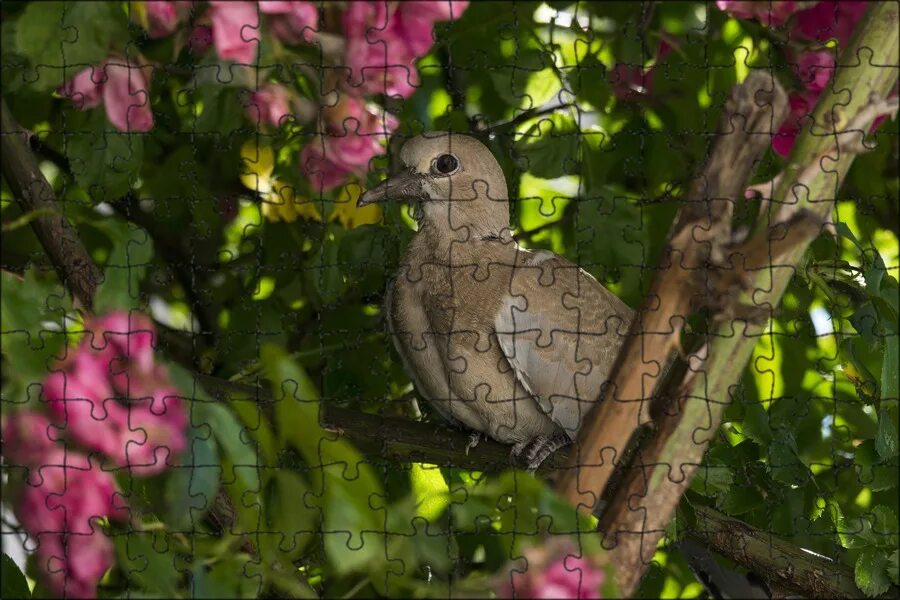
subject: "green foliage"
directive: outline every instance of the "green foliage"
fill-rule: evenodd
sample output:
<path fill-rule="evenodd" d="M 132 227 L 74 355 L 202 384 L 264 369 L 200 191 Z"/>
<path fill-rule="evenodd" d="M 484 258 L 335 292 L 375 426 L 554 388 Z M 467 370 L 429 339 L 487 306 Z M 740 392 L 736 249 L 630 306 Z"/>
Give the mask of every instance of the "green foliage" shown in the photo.
<path fill-rule="evenodd" d="M 12 559 L 7 554 L 3 553 L 0 556 L 0 581 L 0 595 L 4 598 L 19 598 L 26 599 L 31 597 L 31 593 L 24 575 Z"/>
<path fill-rule="evenodd" d="M 400 464 L 371 457 L 380 449 L 354 445 L 322 424 L 322 412 L 334 406 L 394 416 L 412 385 L 383 330 L 384 291 L 415 228 L 405 206 L 385 205 L 374 222 L 350 223 L 339 191 L 317 194 L 298 171 L 298 154 L 318 130 L 315 121 L 261 129 L 245 117 L 247 87 L 277 80 L 308 101 L 321 99 L 312 71 L 324 64 L 317 48 L 264 43 L 260 67 L 246 70 L 183 49 L 183 40 L 147 38 L 125 2 L 31 2 L 3 6 L 3 96 L 18 121 L 33 131 L 40 167 L 104 276 L 96 296 L 96 311 L 133 310 L 152 314 L 161 331 L 157 351 L 190 409 L 189 447 L 166 473 L 148 479 L 115 474 L 133 512 L 133 522 L 103 524 L 116 542 L 118 564 L 103 582 L 108 596 L 331 597 L 484 595 L 527 549 L 566 536 L 589 556 L 601 553 L 591 522 L 554 495 L 545 483 L 516 470 L 490 475 L 416 462 Z M 473 2 L 458 21 L 437 26 L 435 48 L 418 62 L 422 88 L 406 102 L 384 101 L 399 118 L 401 134 L 492 124 L 490 146 L 508 177 L 514 232 L 524 247 L 552 249 L 579 264 L 636 307 L 654 275 L 676 209 L 710 144 L 726 92 L 752 68 L 770 68 L 788 85 L 794 76 L 780 39 L 753 22 L 731 20 L 711 3 L 654 3 L 648 14 L 639 3 L 507 3 Z M 898 326 L 897 136 L 895 127 L 877 132 L 878 149 L 858 158 L 837 196 L 836 237 L 820 236 L 801 265 L 741 381 L 730 392 L 726 417 L 638 594 L 649 597 L 693 597 L 704 593 L 682 557 L 668 543 L 691 527 L 690 505 L 710 506 L 811 551 L 837 558 L 870 597 L 898 583 Z M 39 404 L 41 382 L 77 341 L 84 316 L 70 301 L 22 213 L 3 181 L 2 305 L 3 412 Z M 156 125 L 148 134 L 119 133 L 101 108 L 80 112 L 53 92 L 65 78 L 112 55 L 138 53 L 157 65 L 149 91 Z M 274 148 L 274 174 L 313 202 L 320 219 L 307 212 L 290 221 L 267 219 L 258 192 L 241 185 L 241 146 L 250 140 Z M 652 93 L 628 97 L 617 84 L 616 65 L 654 67 Z M 20 595 L 24 580 L 3 555 L 3 597 Z M 777 173 L 783 163 L 768 152 L 756 173 L 761 182 Z M 233 385 L 226 395 L 193 373 L 197 371 Z M 362 186 L 373 184 L 390 161 L 378 158 Z M 737 214 L 756 215 L 755 202 L 737 202 Z M 662 57 L 660 39 L 674 48 Z M 425 405 L 425 420 L 440 421 Z"/>

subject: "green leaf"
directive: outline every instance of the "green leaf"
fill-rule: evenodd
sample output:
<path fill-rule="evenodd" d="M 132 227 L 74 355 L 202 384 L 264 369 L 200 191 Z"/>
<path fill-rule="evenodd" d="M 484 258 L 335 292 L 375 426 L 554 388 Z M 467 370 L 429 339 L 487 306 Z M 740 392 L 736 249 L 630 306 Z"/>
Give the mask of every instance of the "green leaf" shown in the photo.
<path fill-rule="evenodd" d="M 99 313 L 116 310 L 128 310 L 141 308 L 140 285 L 154 256 L 153 242 L 146 231 L 136 226 L 117 220 L 107 220 L 95 224 L 105 232 L 112 242 L 113 246 L 105 265 L 103 282 L 98 286 L 95 298 L 95 310 Z"/>
<path fill-rule="evenodd" d="M 13 402 L 22 402 L 33 392 L 28 387 L 43 380 L 49 372 L 56 357 L 62 357 L 67 336 L 62 327 L 66 311 L 71 307 L 70 299 L 54 279 L 39 279 L 37 269 L 29 269 L 21 279 L 5 270 L 0 275 L 0 318 L 2 318 L 0 346 L 5 361 L 4 374 L 17 391 L 9 397 Z"/>
<path fill-rule="evenodd" d="M 883 408 L 879 413 L 878 430 L 875 440 L 875 448 L 879 456 L 885 460 L 889 460 L 898 456 L 898 434 L 897 429 L 893 421 L 892 411 Z"/>
<path fill-rule="evenodd" d="M 300 476 L 290 471 L 279 470 L 272 477 L 265 490 L 264 501 L 267 530 L 279 533 L 274 543 L 278 550 L 292 559 L 301 557 L 305 548 L 314 538 L 319 529 L 321 515 L 318 509 L 308 507 L 304 501 L 309 488 Z"/>
<path fill-rule="evenodd" d="M 3 553 L 0 565 L 0 597 L 5 598 L 31 598 L 31 593 L 24 575 L 12 559 L 5 553 Z"/>
<path fill-rule="evenodd" d="M 169 474 L 166 483 L 165 496 L 168 513 L 167 523 L 172 527 L 179 530 L 193 530 L 213 504 L 217 493 L 221 476 L 221 468 L 215 441 L 211 435 L 202 435 L 199 429 L 193 427 L 188 431 L 189 450 L 176 469 Z"/>
<path fill-rule="evenodd" d="M 808 481 L 810 475 L 809 470 L 799 458 L 794 432 L 786 428 L 780 428 L 769 447 L 768 456 L 769 466 L 773 479 L 789 485 L 802 485 Z"/>
<path fill-rule="evenodd" d="M 552 179 L 572 171 L 578 154 L 579 138 L 578 128 L 571 116 L 561 113 L 555 113 L 547 117 L 542 117 L 527 130 L 516 145 L 516 150 L 528 159 L 527 171 L 539 178 Z"/>
<path fill-rule="evenodd" d="M 856 585 L 869 597 L 879 596 L 887 591 L 891 585 L 888 575 L 888 558 L 886 552 L 873 549 L 867 549 L 862 552 L 857 560 L 854 573 Z"/>
<path fill-rule="evenodd" d="M 607 80 L 607 67 L 593 54 L 588 54 L 581 61 L 576 72 L 570 78 L 577 98 L 585 100 L 594 107 L 601 110 L 605 108 L 611 96 L 610 87 Z"/>
<path fill-rule="evenodd" d="M 67 136 L 66 153 L 73 174 L 77 182 L 95 202 L 115 200 L 125 195 L 140 176 L 143 157 L 143 135 L 120 132 L 112 127 L 106 120 L 105 112 L 101 110 L 89 111 L 86 116 L 76 113 L 71 116 L 73 133 Z"/>
<path fill-rule="evenodd" d="M 278 437 L 282 446 L 286 440 L 293 444 L 303 455 L 306 460 L 315 462 L 318 457 L 319 442 L 324 433 L 319 424 L 319 398 L 318 391 L 304 370 L 291 360 L 280 347 L 266 343 L 261 349 L 260 358 L 266 377 L 271 383 L 275 406 L 275 421 L 278 425 Z"/>
<path fill-rule="evenodd" d="M 872 519 L 871 534 L 872 544 L 884 548 L 892 548 L 897 547 L 899 539 L 898 538 L 898 520 L 896 512 L 888 507 L 880 504 L 872 509 Z"/>
<path fill-rule="evenodd" d="M 209 401 L 195 403 L 193 407 L 193 421 L 199 423 L 208 425 L 220 448 L 233 466 L 234 477 L 245 492 L 260 492 L 259 467 L 256 452 L 250 440 L 250 436 L 245 433 L 245 429 L 225 406 Z M 231 481 L 226 476 L 225 481 Z"/>
<path fill-rule="evenodd" d="M 900 382 L 898 382 L 898 376 L 900 376 L 900 336 L 895 332 L 887 334 L 884 341 L 885 345 L 882 365 L 881 384 L 881 398 L 897 400 L 900 396 Z"/>
<path fill-rule="evenodd" d="M 396 249 L 396 241 L 385 227 L 373 225 L 362 225 L 345 233 L 340 241 L 338 256 L 338 262 L 347 267 L 348 285 L 354 296 L 358 297 L 380 292 L 384 289 L 385 273 L 389 272 L 392 250 Z"/>
<path fill-rule="evenodd" d="M 331 224 L 327 227 L 325 238 L 321 244 L 319 250 L 308 260 L 304 273 L 307 282 L 316 293 L 317 298 L 320 304 L 327 305 L 334 304 L 344 296 L 348 288 L 348 283 L 344 273 L 347 263 L 342 262 L 340 254 L 341 242 L 346 230 L 336 224 Z"/>
<path fill-rule="evenodd" d="M 174 567 L 175 556 L 171 549 L 175 542 L 165 539 L 168 534 L 161 532 L 152 533 L 132 531 L 125 535 L 114 536 L 114 541 L 119 559 L 118 566 L 122 571 L 140 590 L 158 594 L 164 597 L 175 597 L 179 573 Z"/>
<path fill-rule="evenodd" d="M 45 90 L 52 89 L 62 84 L 64 75 L 69 78 L 85 68 L 98 64 L 108 57 L 113 41 L 124 40 L 126 33 L 124 29 L 124 13 L 115 3 L 103 2 L 34 2 L 27 6 L 17 22 L 16 39 L 18 52 L 27 57 L 35 72 L 26 75 L 35 87 Z"/>
<path fill-rule="evenodd" d="M 890 459 L 884 459 L 880 457 L 875 447 L 875 440 L 866 440 L 855 449 L 854 461 L 857 466 L 857 476 L 860 483 L 869 487 L 874 491 L 880 491 L 895 488 L 898 484 L 896 473 L 897 465 L 897 460 L 896 456 Z"/>
<path fill-rule="evenodd" d="M 246 126 L 246 119 L 243 108 L 236 97 L 236 91 L 231 88 L 218 84 L 200 86 L 195 96 L 195 100 L 192 107 L 198 116 L 190 118 L 185 124 L 188 129 L 201 133 L 213 134 L 219 136 L 228 137 L 236 130 Z"/>
<path fill-rule="evenodd" d="M 900 585 L 898 574 L 900 574 L 900 550 L 894 550 L 889 559 L 887 567 L 887 571 L 892 581 L 895 585 Z"/>
<path fill-rule="evenodd" d="M 370 498 L 383 495 L 382 487 L 369 466 L 349 443 L 321 429 L 319 422 L 319 397 L 317 391 L 303 369 L 288 357 L 281 348 L 267 343 L 261 350 L 261 360 L 268 378 L 272 383 L 280 439 L 287 440 L 301 452 L 312 476 L 316 475 L 310 499 L 320 498 L 320 507 L 324 514 L 324 546 L 330 563 L 339 575 L 360 570 L 373 561 L 384 560 L 384 549 L 374 542 L 378 531 L 384 531 L 383 517 L 370 506 Z"/>
<path fill-rule="evenodd" d="M 744 404 L 745 410 L 745 417 L 742 422 L 744 434 L 764 448 L 767 448 L 773 438 L 773 434 L 769 422 L 769 415 L 760 402 L 756 401 L 752 401 Z"/>

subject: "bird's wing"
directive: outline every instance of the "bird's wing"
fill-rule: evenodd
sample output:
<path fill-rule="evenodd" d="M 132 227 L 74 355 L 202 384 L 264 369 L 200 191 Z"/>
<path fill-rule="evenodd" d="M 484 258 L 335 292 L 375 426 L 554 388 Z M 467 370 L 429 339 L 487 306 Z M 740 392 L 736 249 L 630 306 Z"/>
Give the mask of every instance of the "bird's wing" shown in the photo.
<path fill-rule="evenodd" d="M 543 411 L 574 439 L 584 416 L 598 398 L 603 384 L 608 377 L 631 320 L 633 312 L 620 300 L 579 267 L 549 252 L 526 253 L 524 261 L 520 259 L 513 271 L 509 290 L 493 323 L 500 347 L 521 383 L 537 400 Z"/>

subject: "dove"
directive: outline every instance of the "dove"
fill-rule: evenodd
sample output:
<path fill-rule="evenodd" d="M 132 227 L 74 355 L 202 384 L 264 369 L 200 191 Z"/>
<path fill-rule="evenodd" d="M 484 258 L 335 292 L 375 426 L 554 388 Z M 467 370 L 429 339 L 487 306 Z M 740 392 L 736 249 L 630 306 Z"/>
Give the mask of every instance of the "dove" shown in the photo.
<path fill-rule="evenodd" d="M 507 186 L 503 171 L 490 150 L 473 136 L 433 131 L 408 140 L 399 151 L 403 169 L 361 195 L 357 205 L 393 200 L 413 202 L 418 227 L 386 292 L 384 312 L 396 351 L 419 394 L 446 420 L 471 432 L 467 453 L 484 435 L 511 446 L 511 457 L 533 472 L 554 451 L 573 441 L 585 416 L 598 400 L 632 320 L 632 310 L 582 268 L 549 251 L 524 249 L 512 237 Z"/>

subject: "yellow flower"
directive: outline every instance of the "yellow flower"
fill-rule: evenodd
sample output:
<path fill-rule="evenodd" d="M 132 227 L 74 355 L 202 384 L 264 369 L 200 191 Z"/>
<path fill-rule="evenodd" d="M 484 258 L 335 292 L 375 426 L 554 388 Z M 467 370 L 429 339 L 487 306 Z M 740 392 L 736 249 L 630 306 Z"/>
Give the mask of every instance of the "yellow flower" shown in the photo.
<path fill-rule="evenodd" d="M 257 191 L 262 197 L 262 214 L 271 222 L 282 220 L 291 223 L 299 217 L 321 221 L 322 217 L 313 201 L 297 196 L 292 186 L 283 183 L 273 176 L 275 162 L 273 149 L 269 146 L 258 146 L 254 140 L 250 140 L 241 147 L 242 171 L 240 178 L 243 185 L 249 189 Z"/>
<path fill-rule="evenodd" d="M 250 140 L 243 145 L 241 149 L 242 166 L 241 183 L 249 189 L 254 190 L 263 195 L 269 193 L 272 189 L 274 165 L 274 152 L 270 146 L 258 146 L 255 140 Z"/>
<path fill-rule="evenodd" d="M 321 221 L 322 217 L 314 201 L 297 196 L 292 186 L 277 181 L 273 182 L 274 189 L 265 196 L 262 206 L 263 215 L 271 222 L 282 220 L 289 223 L 294 221 L 299 216 L 307 219 Z"/>
<path fill-rule="evenodd" d="M 380 206 L 376 204 L 370 204 L 363 207 L 357 207 L 357 202 L 361 192 L 361 187 L 355 183 L 349 183 L 339 193 L 329 220 L 338 220 L 348 230 L 366 224 L 376 224 L 382 221 L 382 211 Z"/>

